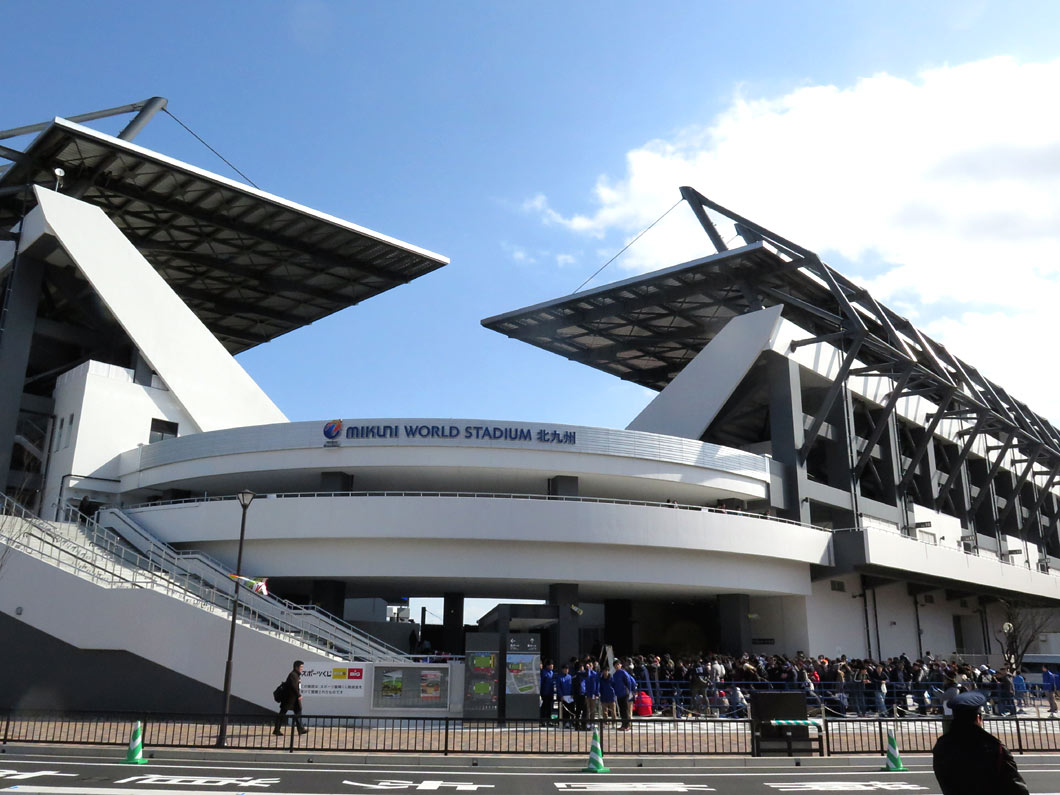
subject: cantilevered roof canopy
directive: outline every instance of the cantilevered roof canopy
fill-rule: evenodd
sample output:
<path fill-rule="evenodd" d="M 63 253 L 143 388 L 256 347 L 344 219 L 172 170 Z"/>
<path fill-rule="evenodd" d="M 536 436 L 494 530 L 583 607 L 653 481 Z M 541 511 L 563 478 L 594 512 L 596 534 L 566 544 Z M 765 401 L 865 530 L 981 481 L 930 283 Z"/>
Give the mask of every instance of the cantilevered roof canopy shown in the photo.
<path fill-rule="evenodd" d="M 793 272 L 776 249 L 765 243 L 757 243 L 482 320 L 485 327 L 656 390 L 663 389 L 733 316 L 748 311 L 748 301 L 739 284 L 749 280 L 761 283 L 782 279 Z M 819 286 L 812 282 L 800 286 L 802 292 L 812 292 Z"/>
<path fill-rule="evenodd" d="M 852 373 L 885 375 L 895 382 L 885 413 L 906 393 L 923 395 L 940 407 L 931 420 L 930 431 L 944 418 L 958 419 L 975 428 L 965 446 L 968 450 L 977 434 L 991 433 L 1027 455 L 1019 483 L 1031 477 L 1033 465 L 1045 466 L 1049 474 L 1047 490 L 1060 474 L 1060 430 L 915 327 L 911 322 L 875 300 L 869 292 L 827 266 L 817 255 L 684 187 L 682 192 L 719 253 L 697 260 L 482 320 L 483 326 L 656 390 L 663 389 L 732 316 L 782 303 L 784 317 L 807 331 L 807 338 L 792 345 L 828 342 L 843 351 L 843 363 L 832 391 Z M 747 245 L 728 250 L 706 210 L 729 220 Z M 823 421 L 823 412 L 811 428 L 815 434 Z"/>
<path fill-rule="evenodd" d="M 245 350 L 442 267 L 449 259 L 79 125 L 57 117 L 0 177 L 0 230 L 13 228 L 24 214 L 25 184 L 56 185 L 55 167 L 64 171 L 62 192 L 100 206 L 232 354 Z M 71 291 L 52 290 L 50 312 L 61 314 Z"/>

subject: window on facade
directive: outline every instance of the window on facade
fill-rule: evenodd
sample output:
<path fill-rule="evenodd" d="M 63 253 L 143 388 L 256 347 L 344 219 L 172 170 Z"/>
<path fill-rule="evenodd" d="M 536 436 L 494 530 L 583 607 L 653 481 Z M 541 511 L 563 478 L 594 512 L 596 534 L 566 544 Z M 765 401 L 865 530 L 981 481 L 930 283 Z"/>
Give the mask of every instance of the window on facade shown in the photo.
<path fill-rule="evenodd" d="M 59 427 L 55 434 L 53 448 L 53 452 L 61 448 L 63 431 L 65 423 L 65 418 L 59 418 Z"/>
<path fill-rule="evenodd" d="M 152 419 L 149 439 L 149 443 L 153 443 L 178 436 L 178 423 L 166 421 L 161 419 Z"/>
<path fill-rule="evenodd" d="M 845 592 L 846 590 L 845 583 L 840 580 L 830 580 L 831 591 L 836 592 Z"/>
<path fill-rule="evenodd" d="M 64 448 L 69 447 L 72 439 L 74 428 L 74 413 L 70 413 L 66 429 L 66 437 L 63 446 Z"/>

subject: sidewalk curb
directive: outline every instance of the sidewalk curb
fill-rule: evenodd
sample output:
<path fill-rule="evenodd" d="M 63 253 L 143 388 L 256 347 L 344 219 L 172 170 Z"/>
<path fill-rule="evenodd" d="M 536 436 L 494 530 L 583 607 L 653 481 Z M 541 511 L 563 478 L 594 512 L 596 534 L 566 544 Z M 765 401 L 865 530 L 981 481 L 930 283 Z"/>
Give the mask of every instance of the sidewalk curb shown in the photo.
<path fill-rule="evenodd" d="M 258 750 L 147 748 L 144 755 L 153 762 L 250 762 L 280 764 L 302 764 L 374 766 L 484 768 L 511 767 L 554 768 L 564 770 L 585 765 L 583 755 L 495 755 L 353 754 L 333 751 L 307 752 L 268 751 Z M 609 768 L 617 769 L 766 768 L 773 769 L 851 767 L 863 766 L 878 769 L 883 758 L 879 753 L 873 755 L 780 757 L 720 756 L 606 756 Z M 26 756 L 92 758 L 112 755 L 116 764 L 120 761 L 121 749 L 115 746 L 72 746 L 25 744 L 0 745 L 0 756 Z M 906 755 L 906 765 L 929 768 L 931 759 L 929 754 Z M 1016 761 L 1040 758 L 1055 761 L 1060 753 L 1021 754 Z"/>

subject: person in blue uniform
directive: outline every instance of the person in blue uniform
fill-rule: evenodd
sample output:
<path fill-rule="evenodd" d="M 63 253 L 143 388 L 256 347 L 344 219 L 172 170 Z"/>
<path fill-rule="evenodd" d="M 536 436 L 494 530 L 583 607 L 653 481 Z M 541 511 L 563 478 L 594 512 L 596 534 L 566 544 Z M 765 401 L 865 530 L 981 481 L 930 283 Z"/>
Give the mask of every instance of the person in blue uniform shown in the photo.
<path fill-rule="evenodd" d="M 555 695 L 555 678 L 554 665 L 551 660 L 546 660 L 542 668 L 540 678 L 540 695 L 541 699 L 540 714 L 541 725 L 546 727 L 551 721 L 552 712 Z"/>
<path fill-rule="evenodd" d="M 560 703 L 560 710 L 563 721 L 563 725 L 568 728 L 571 726 L 571 722 L 573 715 L 573 697 L 572 678 L 569 672 L 569 666 L 565 664 L 561 669 L 561 674 L 555 680 L 555 687 Z"/>
<path fill-rule="evenodd" d="M 598 718 L 600 697 L 600 677 L 597 669 L 597 665 L 594 661 L 590 660 L 586 664 L 586 709 L 588 724 L 586 725 L 591 725 Z"/>
<path fill-rule="evenodd" d="M 983 691 L 970 691 L 956 696 L 947 703 L 954 716 L 949 731 L 938 739 L 932 751 L 934 773 L 944 795 L 1027 795 L 1029 790 L 1018 770 L 1012 755 L 999 740 L 982 728 L 983 723 L 981 709 L 989 700 Z"/>
<path fill-rule="evenodd" d="M 619 716 L 622 722 L 619 730 L 631 730 L 631 699 L 636 696 L 637 684 L 635 678 L 624 669 L 622 663 L 616 660 L 614 664 L 614 671 L 611 678 L 618 705 Z"/>
<path fill-rule="evenodd" d="M 574 729 L 584 731 L 587 727 L 587 695 L 588 687 L 586 666 L 584 662 L 577 662 L 576 671 L 572 676 L 572 693 L 574 701 Z"/>

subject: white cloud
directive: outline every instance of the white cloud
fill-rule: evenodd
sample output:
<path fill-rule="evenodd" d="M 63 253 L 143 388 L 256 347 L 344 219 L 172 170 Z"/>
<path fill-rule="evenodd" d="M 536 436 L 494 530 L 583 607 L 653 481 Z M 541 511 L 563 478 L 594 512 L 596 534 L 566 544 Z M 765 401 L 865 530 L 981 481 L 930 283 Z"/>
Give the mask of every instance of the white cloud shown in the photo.
<path fill-rule="evenodd" d="M 519 264 L 533 264 L 537 262 L 536 258 L 523 247 L 505 242 L 501 242 L 501 246 L 513 261 Z"/>
<path fill-rule="evenodd" d="M 928 69 L 909 80 L 879 73 L 848 86 L 806 86 L 774 99 L 736 96 L 725 110 L 707 124 L 689 128 L 667 140 L 653 140 L 627 153 L 624 174 L 597 179 L 592 212 L 564 215 L 542 194 L 524 206 L 548 223 L 609 242 L 613 254 L 675 202 L 680 185 L 690 185 L 721 204 L 822 255 L 891 306 L 909 316 L 953 351 L 1043 414 L 1060 420 L 1060 400 L 1041 376 L 1060 295 L 1060 106 L 1052 100 L 1060 83 L 1060 62 L 1027 64 L 1001 57 L 966 64 Z M 708 239 L 683 204 L 619 258 L 616 267 L 643 272 L 711 253 Z"/>
<path fill-rule="evenodd" d="M 573 255 L 567 254 L 556 254 L 556 262 L 559 267 L 567 267 L 576 263 L 577 259 Z"/>

